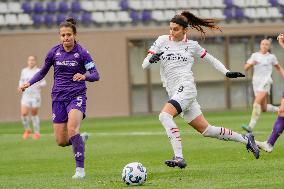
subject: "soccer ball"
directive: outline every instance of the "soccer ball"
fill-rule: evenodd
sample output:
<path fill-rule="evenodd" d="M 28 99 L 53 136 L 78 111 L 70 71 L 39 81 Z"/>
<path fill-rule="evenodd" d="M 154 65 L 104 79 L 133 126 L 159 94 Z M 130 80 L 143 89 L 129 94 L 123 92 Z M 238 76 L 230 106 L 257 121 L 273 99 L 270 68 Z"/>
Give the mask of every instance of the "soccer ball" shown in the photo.
<path fill-rule="evenodd" d="M 128 164 L 123 168 L 122 174 L 122 178 L 123 182 L 127 184 L 128 185 L 141 185 L 146 181 L 147 177 L 147 171 L 146 169 L 141 163 L 137 162 L 133 162 Z"/>

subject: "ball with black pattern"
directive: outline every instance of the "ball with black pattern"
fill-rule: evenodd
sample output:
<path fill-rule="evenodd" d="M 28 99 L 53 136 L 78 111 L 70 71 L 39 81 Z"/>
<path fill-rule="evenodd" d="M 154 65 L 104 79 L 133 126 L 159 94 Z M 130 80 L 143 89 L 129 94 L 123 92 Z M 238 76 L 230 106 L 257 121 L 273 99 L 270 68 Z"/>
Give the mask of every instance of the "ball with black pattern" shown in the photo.
<path fill-rule="evenodd" d="M 146 167 L 144 167 L 141 163 L 137 162 L 133 162 L 128 164 L 123 168 L 122 174 L 122 178 L 123 182 L 127 184 L 127 185 L 134 186 L 141 185 L 146 181 L 147 177 L 147 171 Z"/>

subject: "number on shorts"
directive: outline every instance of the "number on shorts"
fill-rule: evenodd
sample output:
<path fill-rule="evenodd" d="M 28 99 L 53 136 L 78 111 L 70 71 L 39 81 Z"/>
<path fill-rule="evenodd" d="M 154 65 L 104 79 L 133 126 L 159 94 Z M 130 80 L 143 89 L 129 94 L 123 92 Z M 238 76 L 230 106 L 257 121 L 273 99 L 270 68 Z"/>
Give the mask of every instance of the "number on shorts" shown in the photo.
<path fill-rule="evenodd" d="M 180 89 L 179 87 L 178 92 L 182 92 L 184 88 L 184 86 L 180 86 Z"/>
<path fill-rule="evenodd" d="M 81 96 L 78 96 L 77 99 L 78 102 L 77 102 L 76 106 L 81 107 L 83 102 L 83 100 Z"/>

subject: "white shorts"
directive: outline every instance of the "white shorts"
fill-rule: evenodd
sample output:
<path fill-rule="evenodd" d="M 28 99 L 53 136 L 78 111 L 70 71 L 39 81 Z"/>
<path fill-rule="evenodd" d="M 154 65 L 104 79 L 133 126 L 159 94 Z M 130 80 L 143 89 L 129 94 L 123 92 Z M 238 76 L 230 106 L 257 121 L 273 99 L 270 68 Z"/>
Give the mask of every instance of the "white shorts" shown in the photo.
<path fill-rule="evenodd" d="M 23 95 L 21 99 L 21 104 L 24 106 L 31 108 L 39 108 L 41 105 L 41 97 L 39 96 L 35 96 Z"/>
<path fill-rule="evenodd" d="M 270 94 L 271 87 L 271 83 L 273 82 L 268 81 L 266 82 L 253 82 L 253 87 L 254 95 L 257 96 L 255 95 L 259 92 L 268 92 L 266 93 Z"/>
<path fill-rule="evenodd" d="M 202 114 L 201 108 L 196 99 L 197 93 L 195 86 L 186 85 L 182 85 L 174 92 L 173 93 L 172 97 L 169 98 L 176 101 L 177 101 L 181 107 L 182 110 L 181 117 L 183 117 L 187 123 L 191 122 L 193 120 L 197 117 Z"/>

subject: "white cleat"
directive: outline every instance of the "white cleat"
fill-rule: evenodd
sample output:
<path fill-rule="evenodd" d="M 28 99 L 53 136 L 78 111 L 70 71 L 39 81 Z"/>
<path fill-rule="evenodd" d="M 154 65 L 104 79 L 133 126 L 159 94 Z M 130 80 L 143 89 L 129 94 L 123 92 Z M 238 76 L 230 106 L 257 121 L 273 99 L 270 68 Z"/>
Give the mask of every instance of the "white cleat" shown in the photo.
<path fill-rule="evenodd" d="M 258 147 L 263 150 L 269 153 L 271 153 L 273 150 L 273 146 L 271 144 L 267 143 L 267 141 L 262 142 L 258 141 L 255 141 Z"/>
<path fill-rule="evenodd" d="M 81 136 L 84 143 L 86 143 L 86 142 L 88 139 L 90 135 L 86 132 L 82 133 L 79 135 Z"/>
<path fill-rule="evenodd" d="M 75 174 L 72 176 L 72 179 L 83 179 L 85 177 L 85 173 L 84 168 L 78 167 L 77 166 Z"/>

